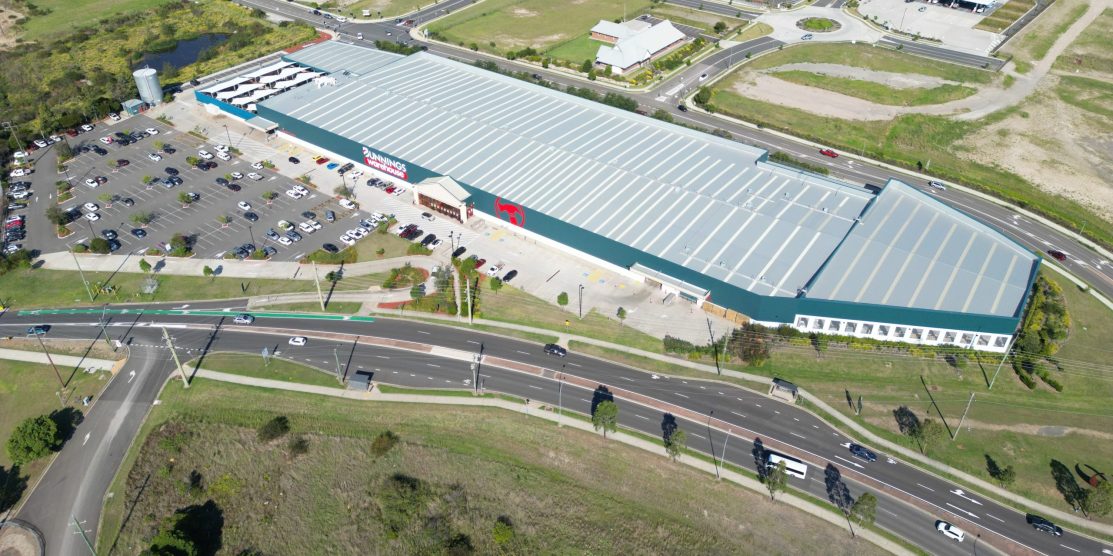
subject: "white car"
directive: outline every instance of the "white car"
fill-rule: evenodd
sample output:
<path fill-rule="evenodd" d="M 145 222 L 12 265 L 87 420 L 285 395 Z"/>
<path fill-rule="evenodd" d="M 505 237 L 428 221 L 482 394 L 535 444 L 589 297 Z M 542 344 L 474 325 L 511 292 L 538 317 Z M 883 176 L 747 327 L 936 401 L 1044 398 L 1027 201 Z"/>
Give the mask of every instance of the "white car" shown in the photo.
<path fill-rule="evenodd" d="M 342 199 L 338 202 L 343 208 L 351 210 L 356 210 L 357 206 L 354 202 L 348 199 Z"/>
<path fill-rule="evenodd" d="M 303 222 L 298 225 L 299 229 L 308 234 L 312 234 L 316 231 L 314 227 L 308 222 Z"/>
<path fill-rule="evenodd" d="M 277 242 L 281 244 L 281 245 L 288 246 L 292 245 L 293 241 L 289 238 L 285 236 L 280 236 Z"/>
<path fill-rule="evenodd" d="M 155 128 L 147 128 L 146 127 L 145 132 L 150 135 L 155 135 L 159 134 L 159 131 Z"/>
<path fill-rule="evenodd" d="M 118 121 L 120 120 L 120 116 L 116 113 L 110 113 L 109 115 L 110 119 L 114 121 Z"/>
<path fill-rule="evenodd" d="M 936 529 L 942 533 L 947 537 L 959 542 L 963 542 L 965 534 L 963 530 L 945 521 L 940 520 L 936 522 Z"/>
<path fill-rule="evenodd" d="M 52 144 L 57 143 L 62 141 L 62 137 L 58 135 L 51 135 L 49 138 L 49 143 Z"/>
<path fill-rule="evenodd" d="M 321 230 L 323 227 L 321 223 L 315 220 L 310 220 L 306 222 L 306 223 L 311 226 L 314 230 Z"/>
<path fill-rule="evenodd" d="M 403 188 L 399 187 L 397 188 L 396 188 L 392 195 L 394 196 L 398 196 L 402 195 L 405 191 Z"/>
<path fill-rule="evenodd" d="M 99 185 L 96 180 L 95 180 L 91 178 L 87 178 L 84 182 L 85 185 L 91 188 L 95 188 Z"/>
<path fill-rule="evenodd" d="M 309 190 L 304 186 L 299 184 L 294 184 L 296 185 L 293 185 L 292 189 L 296 191 L 302 195 L 307 195 L 309 194 Z"/>
<path fill-rule="evenodd" d="M 286 190 L 285 194 L 289 197 L 293 199 L 301 199 L 304 195 L 300 192 L 294 189 Z"/>
<path fill-rule="evenodd" d="M 365 228 L 360 227 L 353 230 L 349 232 L 349 235 L 357 239 L 361 239 L 367 236 L 369 232 Z"/>
<path fill-rule="evenodd" d="M 281 220 L 277 223 L 277 227 L 283 230 L 288 230 L 293 228 L 293 225 L 288 221 L 284 220 Z"/>
<path fill-rule="evenodd" d="M 106 145 L 111 144 L 114 142 L 113 138 L 108 136 L 100 137 L 99 141 Z"/>
<path fill-rule="evenodd" d="M 289 338 L 289 344 L 293 346 L 305 346 L 307 342 L 307 338 L 302 336 L 297 336 Z"/>
<path fill-rule="evenodd" d="M 83 208 L 87 211 L 98 211 L 100 207 L 95 203 L 89 202 L 88 202 L 83 205 Z"/>
<path fill-rule="evenodd" d="M 94 212 L 88 212 L 84 214 L 85 218 L 90 221 L 95 221 L 99 220 L 100 217 L 98 213 Z"/>
<path fill-rule="evenodd" d="M 247 177 L 253 180 L 262 180 L 263 176 L 257 173 L 253 172 L 247 174 Z"/>
<path fill-rule="evenodd" d="M 395 235 L 400 235 L 404 232 L 408 225 L 404 224 L 399 224 L 394 231 Z"/>
<path fill-rule="evenodd" d="M 928 182 L 929 186 L 933 188 L 938 190 L 945 191 L 946 189 L 945 185 L 941 182 L 932 180 Z"/>
<path fill-rule="evenodd" d="M 19 191 L 17 192 L 13 192 L 8 194 L 12 199 L 17 200 L 21 200 L 29 198 L 31 195 L 31 191 Z"/>
<path fill-rule="evenodd" d="M 94 130 L 94 126 L 90 124 L 83 124 L 81 127 L 82 131 L 87 132 Z"/>
<path fill-rule="evenodd" d="M 496 277 L 500 270 L 501 269 L 497 266 L 491 266 L 486 270 L 486 275 L 489 277 Z"/>
<path fill-rule="evenodd" d="M 245 201 L 240 201 L 237 203 L 237 207 L 242 210 L 246 211 L 250 211 L 252 207 L 250 204 Z"/>
<path fill-rule="evenodd" d="M 255 319 L 252 315 L 248 314 L 241 314 L 234 317 L 233 322 L 236 324 L 252 324 Z"/>
<path fill-rule="evenodd" d="M 339 236 L 339 240 L 346 245 L 350 246 L 355 244 L 355 240 L 345 233 Z"/>
<path fill-rule="evenodd" d="M 348 174 L 347 176 L 352 179 L 356 179 L 361 178 L 363 174 L 362 170 L 358 170 L 356 171 Z"/>
<path fill-rule="evenodd" d="M 199 150 L 198 154 L 202 159 L 209 160 L 213 158 L 213 155 L 207 151 L 203 150 Z"/>
<path fill-rule="evenodd" d="M 24 151 L 17 151 L 13 153 L 13 158 L 16 160 L 24 159 L 27 158 L 28 154 Z"/>
<path fill-rule="evenodd" d="M 217 154 L 216 152 L 216 157 L 222 160 L 227 161 L 231 159 L 230 155 L 225 152 L 218 152 Z"/>
<path fill-rule="evenodd" d="M 162 156 L 156 153 L 147 153 L 147 158 L 153 161 L 157 162 L 162 160 Z"/>
<path fill-rule="evenodd" d="M 230 174 L 233 179 L 241 179 L 245 176 L 242 173 L 238 172 L 231 172 Z"/>
<path fill-rule="evenodd" d="M 41 139 L 35 139 L 33 142 L 36 146 L 40 148 L 44 148 L 48 146 L 49 143 Z"/>
<path fill-rule="evenodd" d="M 217 152 L 223 153 L 227 153 L 229 151 L 229 147 L 223 144 L 218 144 L 214 146 L 214 148 Z"/>
<path fill-rule="evenodd" d="M 10 173 L 10 177 L 22 177 L 30 174 L 30 172 L 25 170 L 21 168 L 17 168 Z"/>
<path fill-rule="evenodd" d="M 708 74 L 705 73 L 700 75 L 699 80 L 700 82 L 704 81 L 708 78 Z"/>
<path fill-rule="evenodd" d="M 260 160 L 259 162 L 255 162 L 251 164 L 251 168 L 258 170 L 262 170 L 264 167 L 263 163 Z"/>
<path fill-rule="evenodd" d="M 441 245 L 442 243 L 443 245 L 443 240 L 439 239 L 435 239 L 429 246 L 431 249 L 435 249 Z"/>

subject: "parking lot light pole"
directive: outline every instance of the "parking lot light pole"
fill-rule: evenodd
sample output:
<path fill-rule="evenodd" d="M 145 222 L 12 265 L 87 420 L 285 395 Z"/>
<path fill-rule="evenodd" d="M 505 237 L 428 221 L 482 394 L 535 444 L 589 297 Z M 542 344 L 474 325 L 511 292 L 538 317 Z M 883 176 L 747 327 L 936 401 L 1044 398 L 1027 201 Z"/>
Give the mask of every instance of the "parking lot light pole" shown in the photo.
<path fill-rule="evenodd" d="M 582 310 L 582 296 L 584 288 L 585 287 L 581 284 L 580 284 L 578 289 L 579 295 L 579 319 L 583 320 L 582 319 L 583 317 Z"/>
<path fill-rule="evenodd" d="M 232 142 L 230 136 L 230 132 L 228 127 L 226 124 L 222 124 L 226 132 L 228 142 L 228 146 L 231 147 L 232 146 Z"/>
<path fill-rule="evenodd" d="M 247 226 L 249 232 L 249 236 L 253 247 L 255 246 L 255 242 L 251 225 Z"/>
<path fill-rule="evenodd" d="M 721 479 L 720 475 L 719 468 L 715 454 L 715 450 L 713 440 L 712 432 L 710 426 L 710 421 L 712 417 L 714 412 L 713 410 L 709 410 L 707 420 L 707 425 L 708 438 L 711 449 L 711 453 L 715 470 L 716 475 L 716 479 Z"/>

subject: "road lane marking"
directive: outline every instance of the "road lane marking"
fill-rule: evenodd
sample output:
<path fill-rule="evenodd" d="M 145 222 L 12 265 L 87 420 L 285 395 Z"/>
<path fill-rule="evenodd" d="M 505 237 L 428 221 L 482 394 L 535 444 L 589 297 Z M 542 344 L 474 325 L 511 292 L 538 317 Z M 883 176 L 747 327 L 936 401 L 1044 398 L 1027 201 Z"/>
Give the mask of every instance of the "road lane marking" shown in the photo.
<path fill-rule="evenodd" d="M 375 357 L 383 359 L 390 359 L 390 357 L 388 356 L 380 355 L 376 355 Z"/>
<path fill-rule="evenodd" d="M 84 445 L 89 441 L 91 434 L 92 433 L 86 433 L 85 437 L 84 438 L 83 445 Z"/>
<path fill-rule="evenodd" d="M 524 351 L 518 350 L 516 350 L 517 353 L 526 355 L 530 355 L 529 353 Z"/>
<path fill-rule="evenodd" d="M 763 406 L 760 404 L 755 403 L 755 406 L 760 408 L 761 407 Z"/>
<path fill-rule="evenodd" d="M 642 418 L 640 419 L 650 420 L 649 418 L 638 414 L 635 414 L 635 417 Z"/>
<path fill-rule="evenodd" d="M 747 416 L 743 414 L 738 413 L 733 411 L 730 411 L 730 413 L 743 418 L 747 418 Z"/>
<path fill-rule="evenodd" d="M 567 364 L 567 365 L 577 367 L 581 367 L 581 365 L 574 363 L 570 363 L 572 362 L 568 363 Z"/>
<path fill-rule="evenodd" d="M 544 390 L 542 389 L 544 388 L 533 385 L 526 385 L 529 386 L 531 388 L 539 390 Z"/>
<path fill-rule="evenodd" d="M 1002 523 L 1005 523 L 1005 521 L 992 515 L 987 513 L 988 514 L 984 514 L 988 517 L 996 520 Z"/>
<path fill-rule="evenodd" d="M 629 381 L 633 382 L 635 380 L 628 377 L 622 376 L 618 377 L 620 378 Z"/>
<path fill-rule="evenodd" d="M 440 365 L 435 364 L 431 363 L 427 363 L 427 366 L 438 368 L 440 368 Z"/>
<path fill-rule="evenodd" d="M 689 397 L 689 396 L 679 393 L 674 392 L 675 395 L 688 399 Z"/>
<path fill-rule="evenodd" d="M 900 517 L 895 514 L 895 513 L 884 508 L 880 508 L 880 506 L 878 509 L 895 517 Z"/>
<path fill-rule="evenodd" d="M 479 345 L 480 345 L 480 342 L 472 340 L 467 340 L 467 342 L 472 344 Z"/>
<path fill-rule="evenodd" d="M 1068 549 L 1077 553 L 1080 553 L 1081 551 L 1072 547 L 1066 545 L 1060 544 L 1061 547 Z"/>
<path fill-rule="evenodd" d="M 801 435 L 794 432 L 790 432 L 790 434 L 802 439 L 805 439 L 805 437 Z"/>
<path fill-rule="evenodd" d="M 934 492 L 934 489 L 931 488 L 916 482 L 917 486 L 919 486 L 930 491 Z"/>
<path fill-rule="evenodd" d="M 799 422 L 800 420 L 801 419 L 795 417 L 793 418 L 794 420 L 795 421 Z"/>
<path fill-rule="evenodd" d="M 948 502 L 945 503 L 945 504 L 961 512 L 966 514 L 971 517 L 975 519 L 979 517 L 975 514 Z"/>
<path fill-rule="evenodd" d="M 419 333 L 426 334 L 431 334 L 430 332 L 418 330 L 417 332 Z"/>
<path fill-rule="evenodd" d="M 859 468 L 860 469 L 865 469 L 863 468 L 865 467 L 858 463 L 841 457 L 837 455 L 834 456 L 834 457 L 849 464 Z"/>
<path fill-rule="evenodd" d="M 706 438 L 696 433 L 689 433 L 696 437 L 702 439 L 706 439 Z"/>

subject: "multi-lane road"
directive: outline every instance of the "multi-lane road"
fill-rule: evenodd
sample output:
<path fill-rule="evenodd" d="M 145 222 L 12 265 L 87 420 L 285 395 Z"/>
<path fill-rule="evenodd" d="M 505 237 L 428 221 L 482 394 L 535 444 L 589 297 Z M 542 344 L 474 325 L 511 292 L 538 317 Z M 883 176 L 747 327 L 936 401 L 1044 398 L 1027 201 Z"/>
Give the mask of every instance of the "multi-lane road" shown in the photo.
<path fill-rule="evenodd" d="M 935 519 L 946 519 L 969 531 L 972 538 L 1019 553 L 1063 554 L 1068 553 L 1101 554 L 1106 545 L 1070 531 L 1057 538 L 1038 533 L 1025 523 L 1025 515 L 884 454 L 871 464 L 852 457 L 846 446 L 851 440 L 811 414 L 753 392 L 717 382 L 663 377 L 573 353 L 564 359 L 549 357 L 536 344 L 467 330 L 391 319 L 362 322 L 260 316 L 252 327 L 231 324 L 230 315 L 142 314 L 137 306 L 122 314 L 109 311 L 108 335 L 131 345 L 133 359 L 114 379 L 18 515 L 41 529 L 48 540 L 48 554 L 73 554 L 61 549 L 72 545 L 71 513 L 95 529 L 101 499 L 141 419 L 170 372 L 158 325 L 166 324 L 184 360 L 200 356 L 205 350 L 259 353 L 263 347 L 293 360 L 333 371 L 333 348 L 340 348 L 347 375 L 359 369 L 373 372 L 375 381 L 406 386 L 468 388 L 472 377 L 468 361 L 356 343 L 355 337 L 404 340 L 484 355 L 480 383 L 483 387 L 589 414 L 595 386 L 603 385 L 617 393 L 621 425 L 659 437 L 666 410 L 681 417 L 678 424 L 688 433 L 689 446 L 746 468 L 754 467 L 753 448 L 757 438 L 769 447 L 799 456 L 811 465 L 806 480 L 791 479 L 792 485 L 825 499 L 827 465 L 838 471 L 856 497 L 865 489 L 880 495 L 877 523 L 934 554 L 968 554 L 973 543 L 956 544 L 934 531 Z M 0 335 L 21 335 L 30 324 L 50 324 L 49 337 L 96 339 L 101 312 L 100 307 L 83 314 L 5 314 L 0 317 Z M 567 373 L 562 388 L 556 380 L 486 364 L 496 358 Z M 188 311 L 225 307 L 237 311 L 243 300 L 190 305 Z M 307 347 L 290 347 L 285 340 L 296 333 L 312 337 Z M 283 329 L 276 336 L 251 332 L 264 326 Z M 313 338 L 325 332 L 352 335 L 334 340 Z M 633 400 L 641 395 L 654 399 L 653 407 Z M 166 310 L 173 305 L 147 307 Z"/>
<path fill-rule="evenodd" d="M 648 92 L 641 92 L 631 95 L 648 111 L 663 109 L 669 111 L 677 122 L 711 129 L 718 128 L 730 132 L 735 140 L 771 151 L 781 151 L 801 160 L 828 168 L 832 177 L 863 185 L 883 186 L 891 177 L 920 188 L 943 202 L 1002 232 L 1039 254 L 1053 249 L 1067 253 L 1067 260 L 1058 263 L 1108 297 L 1113 297 L 1113 262 L 1054 227 L 1022 215 L 1012 208 L 984 197 L 952 188 L 943 192 L 929 187 L 926 180 L 910 172 L 888 169 L 848 155 L 833 159 L 820 155 L 816 146 L 808 142 L 693 110 L 682 112 L 676 109 L 681 99 L 701 84 L 700 76 L 707 74 L 706 82 L 750 57 L 778 48 L 784 44 L 767 36 L 714 52 Z M 332 28 L 351 41 L 357 33 L 363 33 L 366 45 L 380 39 L 413 43 L 408 29 L 393 23 L 340 23 L 315 16 L 308 10 L 278 0 L 235 0 L 242 4 L 322 27 Z M 494 62 L 505 70 L 537 73 L 556 83 L 594 88 L 602 92 L 614 90 L 606 85 L 472 51 L 430 42 L 425 44 L 432 54 L 468 62 L 483 60 Z M 950 61 L 979 66 L 983 63 L 997 63 L 993 58 L 976 57 L 933 46 L 888 38 L 884 40 L 904 44 L 905 51 Z M 468 5 L 470 0 L 449 0 L 407 16 L 418 24 Z M 722 6 L 708 1 L 703 8 Z"/>

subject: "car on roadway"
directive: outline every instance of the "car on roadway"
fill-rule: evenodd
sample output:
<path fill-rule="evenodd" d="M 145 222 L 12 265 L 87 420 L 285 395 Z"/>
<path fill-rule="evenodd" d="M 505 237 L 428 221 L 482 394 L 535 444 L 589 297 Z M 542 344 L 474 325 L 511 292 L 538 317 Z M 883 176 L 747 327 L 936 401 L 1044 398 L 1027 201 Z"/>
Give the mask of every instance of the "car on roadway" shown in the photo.
<path fill-rule="evenodd" d="M 814 38 L 814 34 L 809 33 L 804 35 L 800 39 L 804 41 L 812 40 Z"/>
<path fill-rule="evenodd" d="M 677 104 L 677 109 L 682 112 L 687 112 L 688 110 L 687 106 L 683 104 L 679 104 L 678 106 Z"/>
<path fill-rule="evenodd" d="M 928 185 L 933 188 L 942 191 L 946 191 L 946 186 L 942 183 L 938 181 L 933 180 L 928 182 Z"/>
<path fill-rule="evenodd" d="M 699 80 L 700 82 L 704 81 L 708 78 L 708 74 L 706 73 L 704 73 L 700 75 Z"/>
<path fill-rule="evenodd" d="M 1047 252 L 1051 257 L 1058 261 L 1065 261 L 1067 257 L 1066 254 L 1061 251 L 1053 249 L 1049 249 Z"/>
<path fill-rule="evenodd" d="M 942 520 L 936 521 L 936 529 L 945 536 L 959 542 L 963 542 L 966 533 L 961 529 L 950 523 Z"/>
<path fill-rule="evenodd" d="M 162 160 L 162 156 L 156 153 L 152 152 L 147 154 L 147 158 L 152 161 L 157 162 L 161 161 Z"/>
<path fill-rule="evenodd" d="M 838 158 L 838 153 L 833 150 L 829 148 L 825 148 L 820 150 L 820 154 L 827 156 L 831 158 Z"/>
<path fill-rule="evenodd" d="M 550 343 L 544 345 L 544 349 L 545 353 L 551 355 L 559 357 L 565 357 L 567 354 L 567 350 L 556 344 Z"/>
<path fill-rule="evenodd" d="M 29 335 L 44 335 L 49 331 L 50 327 L 49 325 L 36 325 L 28 328 L 26 333 Z"/>
<path fill-rule="evenodd" d="M 1056 536 L 1062 536 L 1063 530 L 1052 522 L 1040 516 L 1032 514 L 1026 514 L 1026 522 L 1031 525 L 1038 531 L 1050 534 Z"/>
<path fill-rule="evenodd" d="M 238 324 L 252 324 L 255 319 L 252 315 L 248 314 L 239 314 L 234 317 L 233 323 Z"/>
<path fill-rule="evenodd" d="M 855 456 L 868 462 L 875 462 L 877 458 L 876 454 L 864 447 L 853 443 L 849 445 L 849 451 Z"/>

